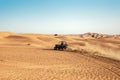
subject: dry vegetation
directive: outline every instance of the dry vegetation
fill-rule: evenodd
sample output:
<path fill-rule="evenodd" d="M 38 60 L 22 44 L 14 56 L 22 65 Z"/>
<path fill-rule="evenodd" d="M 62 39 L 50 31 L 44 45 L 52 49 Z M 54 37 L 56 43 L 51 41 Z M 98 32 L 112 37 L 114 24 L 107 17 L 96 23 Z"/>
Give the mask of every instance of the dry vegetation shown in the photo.
<path fill-rule="evenodd" d="M 0 80 L 120 80 L 120 36 L 118 35 L 111 35 L 92 33 L 88 33 L 81 35 L 60 35 L 56 34 L 54 35 L 34 34 L 18 34 L 5 32 L 1 32 L 0 35 Z M 56 51 L 52 50 L 54 46 L 57 42 L 62 41 L 62 40 L 67 41 L 67 42 L 69 46 L 67 50 L 68 51 Z"/>

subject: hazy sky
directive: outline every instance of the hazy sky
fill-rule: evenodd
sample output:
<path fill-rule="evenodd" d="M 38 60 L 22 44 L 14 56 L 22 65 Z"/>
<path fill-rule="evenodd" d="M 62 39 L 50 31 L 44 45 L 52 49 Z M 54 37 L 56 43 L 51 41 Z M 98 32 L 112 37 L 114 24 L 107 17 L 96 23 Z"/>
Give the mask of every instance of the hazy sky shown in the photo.
<path fill-rule="evenodd" d="M 0 31 L 6 31 L 15 32 L 22 33 L 20 32 L 27 33 L 56 33 L 71 34 L 75 33 L 79 34 L 80 33 L 93 32 L 115 34 L 120 34 L 120 0 L 0 0 Z"/>

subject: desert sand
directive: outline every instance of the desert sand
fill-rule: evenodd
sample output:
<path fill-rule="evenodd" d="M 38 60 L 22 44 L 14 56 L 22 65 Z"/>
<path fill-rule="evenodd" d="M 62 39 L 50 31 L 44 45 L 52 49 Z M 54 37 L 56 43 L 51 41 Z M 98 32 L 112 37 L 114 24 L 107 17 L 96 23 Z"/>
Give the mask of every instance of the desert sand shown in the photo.
<path fill-rule="evenodd" d="M 1 32 L 0 35 L 0 80 L 120 80 L 120 35 L 109 35 L 105 34 L 89 33 L 78 35 L 59 35 L 55 36 L 54 34 L 21 34 L 5 32 Z M 53 50 L 54 45 L 60 41 L 66 41 L 69 45 L 67 50 L 65 51 L 57 51 Z"/>

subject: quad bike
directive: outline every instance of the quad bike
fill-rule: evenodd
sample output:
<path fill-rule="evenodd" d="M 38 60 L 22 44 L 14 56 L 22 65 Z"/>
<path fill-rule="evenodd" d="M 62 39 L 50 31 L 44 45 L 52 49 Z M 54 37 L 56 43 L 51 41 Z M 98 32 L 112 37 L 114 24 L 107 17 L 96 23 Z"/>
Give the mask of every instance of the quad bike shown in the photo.
<path fill-rule="evenodd" d="M 66 50 L 68 45 L 67 44 L 65 41 L 61 41 L 57 44 L 55 44 L 54 49 L 55 50 Z"/>

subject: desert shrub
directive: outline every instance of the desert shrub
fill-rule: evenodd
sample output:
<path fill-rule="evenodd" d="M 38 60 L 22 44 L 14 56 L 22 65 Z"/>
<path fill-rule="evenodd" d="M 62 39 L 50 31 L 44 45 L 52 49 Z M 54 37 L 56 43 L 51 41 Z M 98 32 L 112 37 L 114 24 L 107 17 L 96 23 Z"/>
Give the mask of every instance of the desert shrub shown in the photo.
<path fill-rule="evenodd" d="M 54 36 L 58 36 L 58 34 L 54 34 Z"/>

